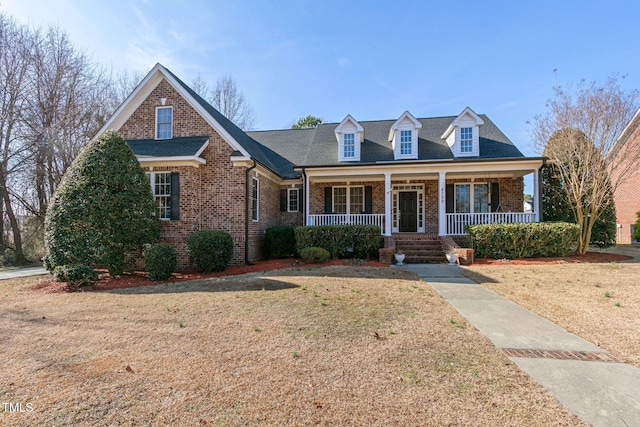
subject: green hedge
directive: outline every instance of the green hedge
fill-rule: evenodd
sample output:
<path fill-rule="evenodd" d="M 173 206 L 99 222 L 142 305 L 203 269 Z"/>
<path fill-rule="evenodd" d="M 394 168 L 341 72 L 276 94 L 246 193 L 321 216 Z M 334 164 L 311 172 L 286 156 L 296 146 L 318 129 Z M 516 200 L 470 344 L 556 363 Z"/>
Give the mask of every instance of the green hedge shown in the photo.
<path fill-rule="evenodd" d="M 378 250 L 381 246 L 382 238 L 380 232 L 380 227 L 373 225 L 329 225 L 325 226 L 304 226 L 295 228 L 296 247 L 299 254 L 304 248 L 315 247 L 319 247 L 328 251 L 333 259 L 352 257 L 366 259 L 374 258 L 378 256 Z"/>
<path fill-rule="evenodd" d="M 150 280 L 154 281 L 159 280 L 165 280 L 171 277 L 172 274 L 175 270 L 177 262 L 177 254 L 175 249 L 172 245 L 166 244 L 155 244 L 145 248 L 143 253 L 144 259 L 144 266 Z"/>
<path fill-rule="evenodd" d="M 265 238 L 265 249 L 267 257 L 273 259 L 293 256 L 296 252 L 296 244 L 294 228 L 289 226 L 276 226 L 276 227 L 267 228 Z"/>
<path fill-rule="evenodd" d="M 77 287 L 93 284 L 98 279 L 98 275 L 96 271 L 87 265 L 69 264 L 68 265 L 56 266 L 53 271 L 54 276 L 58 282 L 69 282 L 72 286 Z"/>
<path fill-rule="evenodd" d="M 318 247 L 309 247 L 302 249 L 300 254 L 302 259 L 306 262 L 311 263 L 324 263 L 328 261 L 331 256 L 329 252 L 325 249 Z"/>
<path fill-rule="evenodd" d="M 577 248 L 579 236 L 579 227 L 575 224 L 560 222 L 556 223 L 546 222 L 544 223 L 490 224 L 482 225 L 472 225 L 465 228 L 471 247 L 475 250 L 475 257 L 481 258 L 508 259 L 520 258 L 566 256 L 574 254 Z"/>
<path fill-rule="evenodd" d="M 231 235 L 225 232 L 216 230 L 205 230 L 191 233 L 187 238 L 186 242 L 189 255 L 192 261 L 205 273 L 224 270 L 233 256 L 233 241 Z"/>

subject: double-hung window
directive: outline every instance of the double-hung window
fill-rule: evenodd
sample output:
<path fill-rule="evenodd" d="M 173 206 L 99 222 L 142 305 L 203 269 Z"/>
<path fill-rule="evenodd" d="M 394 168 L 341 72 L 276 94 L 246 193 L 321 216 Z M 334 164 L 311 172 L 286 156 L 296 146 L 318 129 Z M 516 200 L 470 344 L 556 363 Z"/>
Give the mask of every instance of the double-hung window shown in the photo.
<path fill-rule="evenodd" d="M 490 212 L 489 205 L 489 189 L 488 184 L 455 184 L 455 213 L 483 213 Z"/>
<path fill-rule="evenodd" d="M 343 135 L 344 140 L 343 141 L 343 157 L 346 158 L 354 158 L 355 156 L 355 135 L 352 133 L 347 133 Z"/>
<path fill-rule="evenodd" d="M 257 178 L 253 177 L 252 179 L 251 196 L 251 209 L 252 221 L 259 221 L 259 207 L 258 203 L 259 199 L 259 183 Z"/>
<path fill-rule="evenodd" d="M 158 209 L 158 218 L 162 220 L 167 220 L 171 218 L 171 173 L 147 173 L 147 176 L 150 182 L 151 187 Z"/>
<path fill-rule="evenodd" d="M 355 186 L 351 187 L 333 187 L 333 212 L 339 214 L 361 214 L 364 210 L 364 187 L 360 186 Z"/>
<path fill-rule="evenodd" d="M 287 211 L 290 212 L 298 212 L 299 210 L 299 189 L 295 188 L 289 188 L 288 191 L 288 206 Z"/>
<path fill-rule="evenodd" d="M 171 139 L 172 137 L 173 107 L 158 107 L 156 110 L 156 139 Z"/>
<path fill-rule="evenodd" d="M 471 153 L 473 150 L 473 133 L 471 127 L 464 127 L 460 129 L 460 153 Z"/>
<path fill-rule="evenodd" d="M 412 155 L 412 130 L 400 130 L 400 155 Z"/>

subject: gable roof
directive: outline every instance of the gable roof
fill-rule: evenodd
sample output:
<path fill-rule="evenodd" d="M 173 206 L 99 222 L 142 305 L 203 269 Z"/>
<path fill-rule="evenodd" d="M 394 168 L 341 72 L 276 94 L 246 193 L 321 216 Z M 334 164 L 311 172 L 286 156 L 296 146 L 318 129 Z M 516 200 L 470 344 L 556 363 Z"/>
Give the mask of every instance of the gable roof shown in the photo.
<path fill-rule="evenodd" d="M 284 178 L 295 177 L 299 176 L 287 160 L 268 148 L 261 145 L 255 141 L 212 106 L 169 70 L 160 64 L 156 64 L 129 96 L 99 131 L 98 135 L 112 127 L 119 128 L 160 82 L 163 78 L 206 120 L 230 146 L 242 156 L 249 157 L 268 169 Z M 148 149 L 156 151 L 167 148 L 162 143 L 166 144 L 167 140 L 152 140 L 157 143 L 158 147 L 151 148 L 152 143 L 148 143 Z"/>
<path fill-rule="evenodd" d="M 230 156 L 251 159 L 284 179 L 296 178 L 300 176 L 294 167 L 344 165 L 338 159 L 338 151 L 335 141 L 335 131 L 339 123 L 322 123 L 315 128 L 262 131 L 244 131 L 239 128 L 170 71 L 159 63 L 148 74 L 105 124 L 98 134 L 112 127 L 120 128 L 157 85 L 164 79 L 203 117 L 234 150 Z M 479 132 L 480 146 L 480 156 L 463 160 L 524 158 L 522 154 L 504 134 L 484 115 L 477 115 L 467 107 L 459 116 L 417 119 L 411 115 L 418 131 L 418 158 L 411 161 L 461 160 L 454 157 L 447 143 L 442 137 L 454 121 L 469 110 L 478 121 L 485 121 Z M 397 120 L 384 120 L 361 122 L 354 121 L 364 132 L 360 160 L 348 163 L 353 165 L 386 162 L 407 162 L 402 160 L 394 160 L 393 149 L 388 137 Z M 134 140 L 128 141 L 137 156 L 162 157 L 198 156 L 206 143 L 202 136 L 164 140 Z M 408 116 L 408 111 L 400 117 Z"/>
<path fill-rule="evenodd" d="M 344 164 L 338 161 L 338 151 L 336 147 L 334 131 L 338 123 L 322 123 L 315 129 L 264 131 L 253 131 L 247 132 L 252 138 L 282 156 L 286 156 L 291 162 L 300 167 L 313 166 L 328 166 Z M 418 134 L 418 161 L 441 160 L 456 160 L 448 144 L 441 137 L 446 130 L 457 116 L 417 119 L 422 126 Z M 360 160 L 349 164 L 368 164 L 384 162 L 394 162 L 393 149 L 391 144 L 388 140 L 389 130 L 396 120 L 380 120 L 376 121 L 359 122 L 364 130 L 365 139 L 362 145 Z M 486 115 L 478 115 L 485 123 L 480 129 L 480 156 L 472 159 L 497 159 L 524 158 L 523 154 L 497 127 Z"/>

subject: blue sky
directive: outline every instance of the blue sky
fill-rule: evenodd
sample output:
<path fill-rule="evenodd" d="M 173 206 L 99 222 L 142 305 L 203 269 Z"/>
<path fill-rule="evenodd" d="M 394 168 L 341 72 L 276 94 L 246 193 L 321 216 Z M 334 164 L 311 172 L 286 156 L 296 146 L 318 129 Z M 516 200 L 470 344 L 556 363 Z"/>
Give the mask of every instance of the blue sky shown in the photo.
<path fill-rule="evenodd" d="M 141 0 L 0 0 L 0 11 L 30 26 L 58 26 L 67 32 L 75 45 L 92 55 L 97 62 L 113 68 L 147 72 L 159 61 L 189 84 L 199 73 L 211 86 L 226 72 L 233 76 L 257 116 L 256 129 L 288 128 L 297 118 L 311 113 L 329 122 L 339 122 L 349 113 L 359 121 L 398 118 L 406 109 L 418 117 L 458 115 L 467 105 L 478 113 L 486 113 L 526 155 L 539 155 L 531 142 L 528 120 L 545 111 L 545 101 L 552 96 L 552 86 L 576 83 L 582 79 L 603 83 L 613 72 L 628 76 L 621 82 L 624 89 L 640 88 L 640 34 L 638 20 L 640 2 L 598 1 L 405 1 L 235 1 L 199 0 L 189 1 Z"/>

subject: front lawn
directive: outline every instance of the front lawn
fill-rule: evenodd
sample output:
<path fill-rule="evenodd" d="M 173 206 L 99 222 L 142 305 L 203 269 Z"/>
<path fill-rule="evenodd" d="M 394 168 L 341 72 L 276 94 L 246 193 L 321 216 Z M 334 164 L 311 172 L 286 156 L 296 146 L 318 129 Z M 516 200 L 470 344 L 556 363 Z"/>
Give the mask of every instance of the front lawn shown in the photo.
<path fill-rule="evenodd" d="M 37 278 L 0 282 L 0 319 L 3 361 L 0 371 L 0 401 L 32 406 L 33 412 L 0 412 L 1 425 L 444 425 L 582 425 L 580 421 L 516 367 L 437 295 L 428 285 L 407 272 L 388 268 L 334 266 L 292 269 L 230 277 L 109 291 L 49 294 L 27 288 Z"/>

